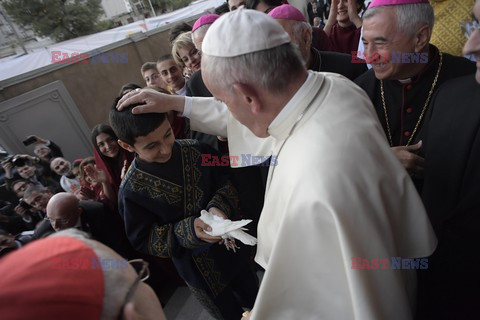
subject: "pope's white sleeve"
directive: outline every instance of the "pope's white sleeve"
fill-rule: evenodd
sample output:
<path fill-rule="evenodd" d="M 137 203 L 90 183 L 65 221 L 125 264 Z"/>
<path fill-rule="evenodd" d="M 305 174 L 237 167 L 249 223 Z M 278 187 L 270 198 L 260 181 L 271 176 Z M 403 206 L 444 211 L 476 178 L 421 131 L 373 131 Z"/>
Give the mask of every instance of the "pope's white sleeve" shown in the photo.
<path fill-rule="evenodd" d="M 226 105 L 220 101 L 212 97 L 185 97 L 185 102 L 183 116 L 190 119 L 190 127 L 192 130 L 217 136 L 227 137 L 227 133 L 228 109 Z"/>

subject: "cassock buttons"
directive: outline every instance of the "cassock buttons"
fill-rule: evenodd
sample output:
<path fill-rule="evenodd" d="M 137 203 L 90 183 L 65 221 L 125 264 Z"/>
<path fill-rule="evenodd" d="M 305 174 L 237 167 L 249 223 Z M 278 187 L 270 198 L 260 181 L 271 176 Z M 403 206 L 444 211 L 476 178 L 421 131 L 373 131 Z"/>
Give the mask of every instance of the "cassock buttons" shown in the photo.
<path fill-rule="evenodd" d="M 413 108 L 412 107 L 408 107 L 406 110 L 407 113 L 412 113 L 413 112 Z"/>
<path fill-rule="evenodd" d="M 409 131 L 405 131 L 404 134 L 405 137 L 409 137 L 411 134 L 411 132 Z"/>
<path fill-rule="evenodd" d="M 413 84 L 409 84 L 406 86 L 406 90 L 411 90 L 413 86 L 411 85 Z"/>

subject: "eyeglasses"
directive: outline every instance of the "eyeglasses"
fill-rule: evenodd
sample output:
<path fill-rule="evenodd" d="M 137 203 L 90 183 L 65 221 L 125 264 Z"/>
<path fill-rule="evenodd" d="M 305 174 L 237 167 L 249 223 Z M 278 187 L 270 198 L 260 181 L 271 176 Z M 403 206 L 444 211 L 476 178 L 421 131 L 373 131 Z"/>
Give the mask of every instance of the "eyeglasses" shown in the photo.
<path fill-rule="evenodd" d="M 474 19 L 470 21 L 462 21 L 460 24 L 462 31 L 467 38 L 469 38 L 473 33 L 475 31 L 480 29 L 480 25 L 478 19 Z"/>
<path fill-rule="evenodd" d="M 121 310 L 122 310 L 127 303 L 129 303 L 135 293 L 136 290 L 141 281 L 142 282 L 143 282 L 149 278 L 150 274 L 150 272 L 148 266 L 148 262 L 147 262 L 142 259 L 134 259 L 127 262 L 136 270 L 137 276 L 135 280 L 127 292 L 123 305 Z M 122 319 L 122 312 L 123 311 L 120 311 L 119 319 Z"/>
<path fill-rule="evenodd" d="M 59 219 L 52 219 L 47 216 L 43 219 L 49 221 L 51 224 L 54 223 L 62 225 L 68 224 L 70 222 L 71 218 Z"/>

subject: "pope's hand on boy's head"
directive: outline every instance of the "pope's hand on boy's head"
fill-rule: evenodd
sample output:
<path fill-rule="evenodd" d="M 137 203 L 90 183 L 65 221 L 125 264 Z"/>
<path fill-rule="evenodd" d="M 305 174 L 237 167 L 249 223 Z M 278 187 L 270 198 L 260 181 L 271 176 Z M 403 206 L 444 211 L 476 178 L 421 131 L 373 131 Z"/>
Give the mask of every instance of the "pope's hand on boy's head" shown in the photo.
<path fill-rule="evenodd" d="M 129 92 L 122 97 L 118 102 L 116 108 L 120 111 L 131 105 L 140 104 L 132 109 L 132 114 L 151 113 L 162 113 L 170 111 L 176 111 L 183 114 L 185 100 L 183 96 L 165 94 L 149 88 Z"/>

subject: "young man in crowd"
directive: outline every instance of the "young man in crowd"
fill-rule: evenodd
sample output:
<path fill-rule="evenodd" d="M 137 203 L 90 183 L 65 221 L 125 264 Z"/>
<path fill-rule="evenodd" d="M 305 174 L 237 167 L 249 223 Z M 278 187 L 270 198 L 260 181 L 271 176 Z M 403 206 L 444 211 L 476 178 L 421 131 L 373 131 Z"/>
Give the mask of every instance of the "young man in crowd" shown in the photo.
<path fill-rule="evenodd" d="M 168 88 L 174 91 L 177 95 L 186 96 L 186 82 L 182 74 L 182 69 L 174 60 L 172 54 L 168 54 L 159 58 L 156 65 L 161 78 L 166 84 Z"/>
<path fill-rule="evenodd" d="M 147 87 L 158 88 L 165 88 L 165 84 L 161 77 L 160 76 L 155 63 L 153 62 L 147 62 L 143 64 L 141 68 L 141 72 L 142 76 L 146 83 Z"/>

